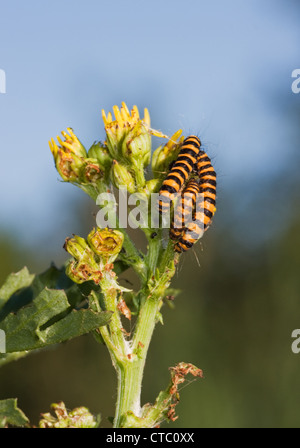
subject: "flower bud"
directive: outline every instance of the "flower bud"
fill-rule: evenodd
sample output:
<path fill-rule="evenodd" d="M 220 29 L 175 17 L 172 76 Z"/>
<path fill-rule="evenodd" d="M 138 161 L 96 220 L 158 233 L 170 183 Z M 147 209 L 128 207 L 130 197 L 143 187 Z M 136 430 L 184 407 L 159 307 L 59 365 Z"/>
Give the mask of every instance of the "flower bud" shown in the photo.
<path fill-rule="evenodd" d="M 136 190 L 134 178 L 127 168 L 123 165 L 119 163 L 115 160 L 113 160 L 113 163 L 111 171 L 111 178 L 113 183 L 115 187 L 119 188 L 121 187 L 126 188 L 129 193 L 134 193 Z"/>
<path fill-rule="evenodd" d="M 87 155 L 85 148 L 74 133 L 72 129 L 70 127 L 66 130 L 70 133 L 68 134 L 67 132 L 63 131 L 61 133 L 65 139 L 63 142 L 59 136 L 57 138 L 62 147 L 63 148 L 67 151 L 68 150 L 74 154 L 75 154 L 80 157 L 86 157 Z"/>
<path fill-rule="evenodd" d="M 80 173 L 84 163 L 84 159 L 87 155 L 86 151 L 84 147 L 76 136 L 71 128 L 67 128 L 69 133 L 62 131 L 62 134 L 65 139 L 64 141 L 57 135 L 57 139 L 61 146 L 58 146 L 53 138 L 49 143 L 50 149 L 53 155 L 55 162 L 56 167 L 63 180 L 69 182 L 79 182 Z"/>
<path fill-rule="evenodd" d="M 122 232 L 116 230 L 108 229 L 102 229 L 98 228 L 91 231 L 87 238 L 89 245 L 94 252 L 101 258 L 103 257 L 111 262 L 116 258 L 120 251 L 121 251 L 124 239 Z"/>
<path fill-rule="evenodd" d="M 53 138 L 49 143 L 50 148 L 52 153 L 54 157 L 55 163 L 57 170 L 64 181 L 69 182 L 78 182 L 80 175 L 81 170 L 83 166 L 83 159 L 69 151 L 65 152 L 63 148 L 58 147 Z"/>
<path fill-rule="evenodd" d="M 90 158 L 97 159 L 100 164 L 100 165 L 104 167 L 106 174 L 107 172 L 108 174 L 112 164 L 112 158 L 106 146 L 105 146 L 99 142 L 95 142 L 91 147 L 88 152 L 88 157 Z"/>
<path fill-rule="evenodd" d="M 134 163 L 138 162 L 144 165 L 149 163 L 151 150 L 151 140 L 150 136 L 153 132 L 150 127 L 150 116 L 147 109 L 144 110 L 144 118 L 141 120 L 137 106 L 133 106 L 131 113 L 123 101 L 121 109 L 116 106 L 113 107 L 115 118 L 114 122 L 110 111 L 107 116 L 103 110 L 102 113 L 107 139 L 107 145 L 109 152 L 113 159 L 126 162 Z"/>
<path fill-rule="evenodd" d="M 63 248 L 78 261 L 82 260 L 86 260 L 92 257 L 93 257 L 93 253 L 85 239 L 76 235 L 75 234 L 73 238 L 66 238 Z"/>
<path fill-rule="evenodd" d="M 121 151 L 123 158 L 133 164 L 138 165 L 145 166 L 149 164 L 151 153 L 151 137 L 149 129 L 145 127 L 142 121 L 139 121 L 130 131 L 125 138 L 122 143 Z"/>

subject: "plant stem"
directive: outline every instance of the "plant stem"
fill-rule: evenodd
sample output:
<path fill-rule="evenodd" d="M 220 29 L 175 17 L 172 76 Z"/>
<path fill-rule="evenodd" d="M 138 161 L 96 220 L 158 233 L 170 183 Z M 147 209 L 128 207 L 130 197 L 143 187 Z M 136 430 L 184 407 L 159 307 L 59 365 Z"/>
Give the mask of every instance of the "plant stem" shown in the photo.
<path fill-rule="evenodd" d="M 150 343 L 157 319 L 157 314 L 160 308 L 165 291 L 168 286 L 175 271 L 170 268 L 174 255 L 173 245 L 169 245 L 161 258 L 160 267 L 162 269 L 159 281 L 153 281 L 154 273 L 150 271 L 148 284 L 142 292 L 141 303 L 141 307 L 138 316 L 135 331 L 130 345 L 131 349 L 125 360 L 118 360 L 116 367 L 118 378 L 118 397 L 116 407 L 116 412 L 114 422 L 114 427 L 127 427 L 126 417 L 132 412 L 136 417 L 141 417 L 141 392 L 143 373 L 146 359 Z M 154 241 L 150 243 L 147 264 L 151 264 L 151 269 L 155 269 L 160 254 L 159 245 Z"/>
<path fill-rule="evenodd" d="M 158 310 L 159 302 L 156 298 L 149 298 L 145 303 L 141 310 L 139 315 L 135 333 L 132 343 L 132 352 L 128 359 L 123 362 L 117 363 L 118 383 L 118 397 L 116 407 L 116 411 L 114 423 L 114 427 L 126 427 L 126 413 L 131 410 L 137 417 L 141 417 L 141 390 L 143 374 L 147 353 L 154 329 L 156 320 L 156 315 Z"/>

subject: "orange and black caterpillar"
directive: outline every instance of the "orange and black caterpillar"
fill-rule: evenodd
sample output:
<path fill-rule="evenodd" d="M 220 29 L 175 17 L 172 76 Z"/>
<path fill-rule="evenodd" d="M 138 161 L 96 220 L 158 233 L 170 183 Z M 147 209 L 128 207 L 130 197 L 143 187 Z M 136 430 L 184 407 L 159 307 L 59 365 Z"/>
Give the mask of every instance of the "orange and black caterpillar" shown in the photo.
<path fill-rule="evenodd" d="M 181 233 L 176 233 L 176 238 L 179 238 L 174 248 L 176 252 L 180 253 L 186 251 L 191 248 L 196 241 L 201 238 L 205 230 L 209 227 L 216 209 L 215 207 L 216 201 L 216 173 L 211 163 L 210 159 L 204 151 L 200 151 L 200 152 L 196 166 L 196 171 L 199 178 L 199 194 L 196 195 L 196 208 L 193 212 L 193 220 L 191 220 Z M 174 240 L 175 233 L 173 233 L 173 228 L 170 231 L 170 237 Z M 176 209 L 174 213 L 178 213 Z"/>
<path fill-rule="evenodd" d="M 160 196 L 159 201 L 159 213 L 161 214 L 169 211 L 171 202 L 173 200 L 176 193 L 180 192 L 184 184 L 188 179 L 196 164 L 200 151 L 201 141 L 197 136 L 191 135 L 185 139 L 177 158 L 166 178 L 163 183 L 159 193 Z"/>
<path fill-rule="evenodd" d="M 173 240 L 177 240 L 181 235 L 187 224 L 191 221 L 196 204 L 197 196 L 200 192 L 200 188 L 198 183 L 193 177 L 188 183 L 182 194 L 180 199 L 174 210 L 174 214 L 170 230 L 170 238 Z"/>

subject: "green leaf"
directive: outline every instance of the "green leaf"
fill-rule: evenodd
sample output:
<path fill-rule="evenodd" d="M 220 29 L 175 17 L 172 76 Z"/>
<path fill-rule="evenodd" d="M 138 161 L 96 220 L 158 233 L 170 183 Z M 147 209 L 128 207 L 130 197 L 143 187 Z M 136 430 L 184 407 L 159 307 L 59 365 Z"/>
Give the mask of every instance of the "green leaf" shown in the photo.
<path fill-rule="evenodd" d="M 54 344 L 76 337 L 89 332 L 107 324 L 111 317 L 112 313 L 108 311 L 98 313 L 88 309 L 82 309 L 78 311 L 74 310 L 64 318 L 60 320 L 39 334 L 47 343 L 47 345 Z"/>
<path fill-rule="evenodd" d="M 90 309 L 72 310 L 66 296 L 64 290 L 55 290 L 44 288 L 41 292 L 30 304 L 21 308 L 15 313 L 8 314 L 0 324 L 0 329 L 4 330 L 6 337 L 6 353 L 16 352 L 41 348 L 53 344 L 59 343 L 91 331 L 103 325 L 107 324 L 111 316 L 111 312 L 96 312 Z"/>
<path fill-rule="evenodd" d="M 7 399 L 5 400 L 0 400 L 0 427 L 4 428 L 7 424 L 15 426 L 23 426 L 28 424 L 29 422 L 28 418 L 25 415 L 17 406 L 17 399 Z"/>
<path fill-rule="evenodd" d="M 3 285 L 0 289 L 0 310 L 11 296 L 15 293 L 23 288 L 30 286 L 34 278 L 34 275 L 31 275 L 25 266 L 22 270 L 17 273 L 13 273 L 9 275 Z"/>

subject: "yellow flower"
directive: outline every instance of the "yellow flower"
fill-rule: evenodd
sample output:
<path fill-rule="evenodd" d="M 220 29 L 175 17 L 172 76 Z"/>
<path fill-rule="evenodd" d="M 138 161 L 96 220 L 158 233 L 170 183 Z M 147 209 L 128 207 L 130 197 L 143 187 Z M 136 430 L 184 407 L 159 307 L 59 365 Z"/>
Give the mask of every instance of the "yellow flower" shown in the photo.
<path fill-rule="evenodd" d="M 59 137 L 61 136 L 57 136 L 57 139 L 60 145 L 62 150 L 67 153 L 71 153 L 76 155 L 79 157 L 87 157 L 87 155 L 86 150 L 72 130 L 70 127 L 66 130 L 70 133 L 68 134 L 67 132 L 63 131 L 61 133 L 63 136 L 65 140 L 64 141 Z M 49 143 L 51 151 L 53 153 L 54 159 L 56 156 L 58 151 L 58 147 L 55 142 L 53 138 Z"/>
<path fill-rule="evenodd" d="M 69 134 L 62 130 L 62 134 L 65 140 L 63 140 L 57 135 L 57 139 L 60 145 L 59 147 L 53 138 L 49 142 L 50 149 L 53 155 L 56 167 L 63 180 L 70 182 L 78 182 L 81 170 L 84 163 L 84 158 L 88 156 L 84 147 L 76 136 L 71 128 L 67 128 Z"/>
<path fill-rule="evenodd" d="M 155 130 L 150 127 L 150 115 L 147 108 L 144 109 L 144 117 L 141 119 L 137 106 L 133 106 L 131 113 L 124 101 L 121 106 L 123 107 L 113 106 L 113 110 L 115 117 L 115 121 L 110 111 L 106 116 L 104 109 L 102 112 L 102 116 L 107 137 L 107 145 L 111 155 L 115 159 L 123 159 L 128 162 L 133 162 L 138 160 L 142 160 L 144 164 L 148 164 L 150 159 L 151 149 L 151 134 L 160 137 L 169 138 L 160 132 Z"/>
<path fill-rule="evenodd" d="M 50 149 L 53 155 L 57 169 L 64 181 L 71 182 L 83 185 L 97 185 L 107 181 L 107 178 L 105 169 L 99 162 L 97 158 L 88 157 L 87 152 L 71 128 L 67 128 L 68 133 L 64 131 L 61 133 L 64 138 L 64 140 L 57 136 L 58 145 L 53 138 L 49 142 Z"/>
<path fill-rule="evenodd" d="M 140 122 L 155 136 L 160 137 L 169 138 L 163 134 L 159 131 L 155 130 L 150 127 L 150 116 L 149 112 L 147 108 L 144 109 L 144 117 L 145 118 L 141 119 L 138 109 L 135 104 L 130 112 L 125 102 L 122 102 L 122 106 L 120 110 L 117 106 L 113 106 L 115 118 L 114 122 L 111 112 L 108 112 L 107 117 L 104 110 L 102 110 L 102 116 L 106 132 L 113 133 L 120 139 L 126 129 L 129 130 L 133 128 L 137 124 Z"/>

